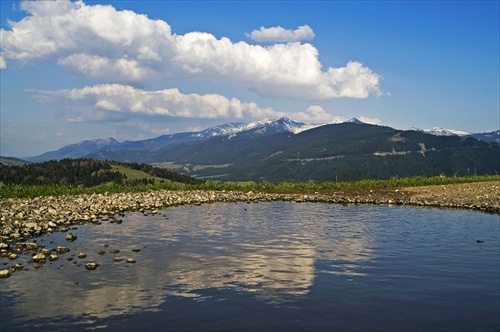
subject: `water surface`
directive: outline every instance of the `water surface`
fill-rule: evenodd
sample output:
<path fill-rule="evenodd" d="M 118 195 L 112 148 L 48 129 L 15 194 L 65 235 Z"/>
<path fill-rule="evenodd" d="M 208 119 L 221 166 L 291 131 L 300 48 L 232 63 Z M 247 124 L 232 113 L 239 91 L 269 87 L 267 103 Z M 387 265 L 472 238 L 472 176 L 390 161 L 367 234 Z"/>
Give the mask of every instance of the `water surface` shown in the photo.
<path fill-rule="evenodd" d="M 271 202 L 267 203 L 218 203 L 199 206 L 183 206 L 161 210 L 159 214 L 145 216 L 141 213 L 127 213 L 121 224 L 105 222 L 101 225 L 78 226 L 70 231 L 79 238 L 71 244 L 65 240 L 65 233 L 58 233 L 36 239 L 50 249 L 60 245 L 71 248 L 70 252 L 38 268 L 25 257 L 15 260 L 27 268 L 0 282 L 0 325 L 2 330 L 104 330 L 108 331 L 169 330 L 354 330 L 434 331 L 441 330 L 500 330 L 500 221 L 498 215 L 456 210 L 361 205 L 349 206 L 315 203 Z M 83 265 L 88 262 L 100 263 L 96 271 L 87 271 Z M 78 252 L 86 252 L 87 258 L 79 259 Z M 136 263 L 126 263 L 127 258 L 135 259 Z M 108 251 L 115 248 L 121 252 L 113 254 Z M 114 263 L 117 256 L 125 259 Z M 1 263 L 14 263 L 4 258 Z"/>

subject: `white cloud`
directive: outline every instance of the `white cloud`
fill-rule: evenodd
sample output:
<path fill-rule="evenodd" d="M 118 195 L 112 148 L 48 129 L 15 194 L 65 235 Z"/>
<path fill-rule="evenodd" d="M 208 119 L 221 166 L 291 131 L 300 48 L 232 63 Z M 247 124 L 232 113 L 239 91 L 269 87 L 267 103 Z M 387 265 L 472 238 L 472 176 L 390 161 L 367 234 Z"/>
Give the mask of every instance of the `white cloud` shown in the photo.
<path fill-rule="evenodd" d="M 335 123 L 344 122 L 346 118 L 330 114 L 320 105 L 311 105 L 305 111 L 291 112 L 277 111 L 270 107 L 261 107 L 253 102 L 243 102 L 236 98 L 230 99 L 218 94 L 183 94 L 177 88 L 151 91 L 139 89 L 131 86 L 118 84 L 101 84 L 77 89 L 72 89 L 51 91 L 39 90 L 29 90 L 38 101 L 65 106 L 66 111 L 73 111 L 74 115 L 65 120 L 71 123 L 96 122 L 107 122 L 122 123 L 121 126 L 130 126 L 145 134 L 163 135 L 169 133 L 169 129 L 152 127 L 150 123 L 138 121 L 134 115 L 142 116 L 147 115 L 169 118 L 182 118 L 193 119 L 197 118 L 210 119 L 236 119 L 243 121 L 267 120 L 288 117 L 294 120 L 309 123 Z M 367 123 L 380 124 L 380 119 L 360 116 L 360 120 Z M 187 129 L 191 131 L 201 130 L 201 127 Z"/>
<path fill-rule="evenodd" d="M 296 30 L 291 30 L 285 29 L 279 26 L 275 27 L 268 28 L 262 27 L 258 30 L 253 30 L 250 34 L 246 34 L 248 38 L 250 38 L 255 41 L 262 42 L 296 42 L 304 40 L 312 40 L 315 35 L 312 29 L 308 25 L 299 26 Z"/>
<path fill-rule="evenodd" d="M 325 111 L 324 108 L 318 105 L 310 105 L 305 111 L 301 112 L 294 113 L 289 115 L 288 116 L 294 120 L 303 122 L 308 123 L 335 123 L 345 121 L 342 117 L 332 115 Z"/>
<path fill-rule="evenodd" d="M 350 62 L 344 67 L 323 70 L 318 58 L 319 52 L 312 44 L 295 42 L 265 46 L 253 45 L 243 42 L 234 43 L 227 38 L 217 39 L 210 33 L 193 32 L 182 35 L 173 34 L 169 25 L 163 21 L 150 19 L 146 16 L 127 10 L 118 11 L 110 5 L 87 5 L 80 1 L 52 1 L 22 2 L 21 8 L 30 14 L 18 22 L 10 22 L 11 30 L 0 30 L 2 54 L 5 58 L 25 61 L 42 59 L 56 62 L 74 74 L 127 84 L 142 83 L 153 80 L 184 79 L 199 79 L 219 81 L 249 89 L 263 96 L 302 100 L 321 101 L 342 97 L 365 98 L 372 94 L 380 94 L 380 76 L 358 62 Z M 291 32 L 296 40 L 314 36 L 312 30 L 306 25 Z M 291 31 L 270 28 L 260 30 L 261 35 L 269 35 L 276 29 L 278 36 Z"/>
<path fill-rule="evenodd" d="M 0 70 L 2 69 L 6 69 L 7 67 L 4 57 L 0 55 Z"/>
<path fill-rule="evenodd" d="M 260 118 L 273 118 L 277 113 L 270 108 L 261 108 L 254 103 L 242 102 L 235 98 L 229 99 L 219 94 L 183 94 L 177 89 L 169 89 L 153 91 L 142 90 L 128 85 L 112 84 L 102 84 L 79 89 L 48 91 L 31 91 L 39 101 L 60 104 L 64 103 L 71 104 L 73 108 L 77 106 L 80 113 L 86 110 L 84 114 L 68 119 L 69 122 L 84 122 L 85 120 L 104 121 L 115 118 L 105 115 L 109 113 L 138 114 L 156 115 L 170 117 L 195 118 L 241 118 L 245 117 Z"/>
<path fill-rule="evenodd" d="M 376 118 L 372 118 L 361 116 L 360 115 L 359 120 L 365 123 L 371 124 L 378 125 L 381 123 L 380 119 Z"/>

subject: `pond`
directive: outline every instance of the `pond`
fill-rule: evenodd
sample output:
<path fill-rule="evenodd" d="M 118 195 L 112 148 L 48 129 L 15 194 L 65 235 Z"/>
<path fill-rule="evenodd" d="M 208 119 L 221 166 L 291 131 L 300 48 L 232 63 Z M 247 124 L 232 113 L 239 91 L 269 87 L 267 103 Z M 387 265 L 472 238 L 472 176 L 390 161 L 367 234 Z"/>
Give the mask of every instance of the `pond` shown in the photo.
<path fill-rule="evenodd" d="M 65 240 L 66 233 L 56 233 L 35 239 L 47 248 L 66 245 L 71 251 L 60 255 L 58 260 L 37 265 L 29 262 L 30 255 L 20 256 L 15 262 L 2 257 L 2 269 L 19 262 L 25 268 L 0 281 L 0 327 L 2 331 L 77 331 L 92 330 L 115 331 L 200 331 L 263 331 L 307 331 L 330 330 L 365 331 L 420 331 L 465 330 L 498 331 L 500 327 L 500 223 L 498 215 L 466 211 L 395 206 L 341 205 L 318 203 L 298 203 L 277 201 L 262 203 L 221 203 L 165 208 L 155 215 L 131 212 L 121 218 L 122 224 L 106 222 L 73 227 L 70 232 L 78 237 L 73 243 Z M 99 263 L 97 270 L 87 270 L 84 265 L 89 262 Z M 86 258 L 79 258 L 79 253 L 86 253 Z"/>

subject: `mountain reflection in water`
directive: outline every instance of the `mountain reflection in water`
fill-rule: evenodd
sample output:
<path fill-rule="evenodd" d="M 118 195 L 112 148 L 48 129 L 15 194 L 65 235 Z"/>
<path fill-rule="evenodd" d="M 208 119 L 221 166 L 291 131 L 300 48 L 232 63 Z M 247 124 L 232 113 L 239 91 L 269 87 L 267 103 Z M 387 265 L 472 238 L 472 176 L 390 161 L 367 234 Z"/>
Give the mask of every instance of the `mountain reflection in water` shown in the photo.
<path fill-rule="evenodd" d="M 385 248 L 386 242 L 405 244 L 412 235 L 417 239 L 435 236 L 436 230 L 445 231 L 440 225 L 431 226 L 420 231 L 412 228 L 418 220 L 390 223 L 390 214 L 406 209 L 404 214 L 414 219 L 423 212 L 439 210 L 380 207 L 359 207 L 308 203 L 275 202 L 271 203 L 232 204 L 218 203 L 199 206 L 183 206 L 161 210 L 159 214 L 146 216 L 141 213 L 128 213 L 123 219 L 123 224 L 82 225 L 72 231 L 79 239 L 71 243 L 64 241 L 64 232 L 37 239 L 49 248 L 64 245 L 72 249 L 69 253 L 60 255 L 59 260 L 35 270 L 25 257 L 18 259 L 31 270 L 15 272 L 8 280 L 2 280 L 2 306 L 12 307 L 12 315 L 3 310 L 0 319 L 19 322 L 58 318 L 91 325 L 100 319 L 121 315 L 159 311 L 173 297 L 183 297 L 197 302 L 229 300 L 225 298 L 214 299 L 210 290 L 231 291 L 232 296 L 251 297 L 255 301 L 277 306 L 293 305 L 311 296 L 310 291 L 315 287 L 338 287 L 337 296 L 341 297 L 345 283 L 354 280 L 360 281 L 367 275 L 375 259 L 382 255 L 390 256 Z M 82 266 L 86 262 L 97 262 L 101 265 L 94 271 L 88 271 Z M 412 247 L 404 245 L 394 251 L 411 256 Z M 329 281 L 326 286 L 321 286 L 318 277 Z M 108 253 L 110 248 L 117 248 L 121 251 L 116 254 Z M 88 254 L 84 260 L 77 257 L 80 251 Z M 114 257 L 125 257 L 123 262 L 113 262 Z M 125 263 L 128 257 L 138 261 L 134 264 Z M 107 250 L 106 255 L 97 255 L 98 250 Z M 133 248 L 141 248 L 140 252 L 132 252 Z M 487 218 L 491 215 L 475 214 Z"/>

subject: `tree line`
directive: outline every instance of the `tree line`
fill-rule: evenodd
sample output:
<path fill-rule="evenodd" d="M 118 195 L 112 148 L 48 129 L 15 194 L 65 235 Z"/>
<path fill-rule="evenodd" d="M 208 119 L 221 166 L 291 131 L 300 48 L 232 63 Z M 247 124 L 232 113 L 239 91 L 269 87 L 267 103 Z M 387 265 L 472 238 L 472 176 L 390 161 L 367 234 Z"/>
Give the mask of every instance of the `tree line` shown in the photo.
<path fill-rule="evenodd" d="M 149 175 L 172 181 L 192 184 L 200 182 L 200 181 L 192 177 L 163 169 L 155 168 L 149 165 L 136 163 L 132 164 L 114 162 L 91 159 L 63 159 L 59 161 L 48 161 L 40 163 L 34 163 L 22 165 L 9 165 L 0 164 L 0 182 L 6 185 L 12 184 L 31 185 L 61 185 L 90 187 L 106 183 L 113 183 L 130 185 L 151 184 L 155 184 L 155 179 L 150 178 L 134 179 L 128 179 L 126 175 L 118 171 L 112 169 L 112 165 L 119 165 L 143 171 Z"/>

